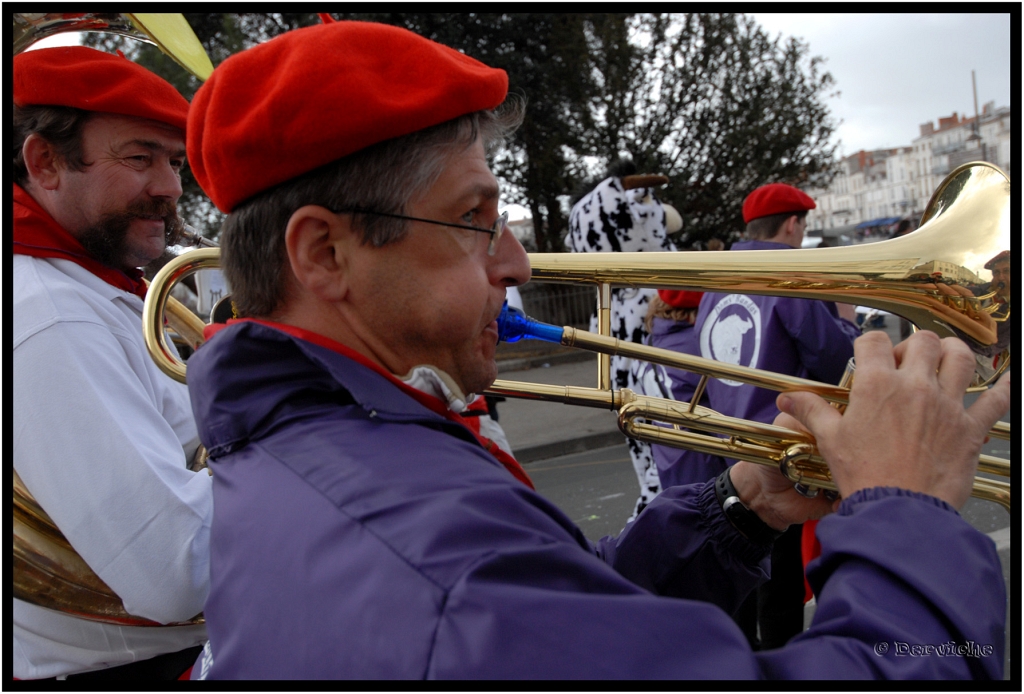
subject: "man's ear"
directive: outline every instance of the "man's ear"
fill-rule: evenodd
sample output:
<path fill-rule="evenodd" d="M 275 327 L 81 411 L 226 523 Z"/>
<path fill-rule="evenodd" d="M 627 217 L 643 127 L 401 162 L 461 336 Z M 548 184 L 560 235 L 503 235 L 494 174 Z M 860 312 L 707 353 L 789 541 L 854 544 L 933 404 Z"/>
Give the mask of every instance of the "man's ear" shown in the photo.
<path fill-rule="evenodd" d="M 777 235 L 778 238 L 783 239 L 787 243 L 795 237 L 796 233 L 796 228 L 799 223 L 798 217 L 795 214 L 787 218 L 783 223 Z"/>
<path fill-rule="evenodd" d="M 33 133 L 28 136 L 23 144 L 22 153 L 30 181 L 44 190 L 56 190 L 59 185 L 61 171 L 66 168 L 52 144 L 37 134 Z"/>
<path fill-rule="evenodd" d="M 308 205 L 297 209 L 291 216 L 287 224 L 285 241 L 290 267 L 298 284 L 321 300 L 333 302 L 343 299 L 349 290 L 349 248 L 354 236 L 349 217 L 345 215 L 337 215 L 322 206 Z"/>

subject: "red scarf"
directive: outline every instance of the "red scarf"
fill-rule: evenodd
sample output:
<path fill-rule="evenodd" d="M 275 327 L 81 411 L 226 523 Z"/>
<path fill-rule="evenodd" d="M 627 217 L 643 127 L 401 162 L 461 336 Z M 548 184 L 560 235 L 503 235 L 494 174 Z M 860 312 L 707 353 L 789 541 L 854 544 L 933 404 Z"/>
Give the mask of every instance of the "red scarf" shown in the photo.
<path fill-rule="evenodd" d="M 410 386 L 382 367 L 361 354 L 338 342 L 319 334 L 294 326 L 258 319 L 244 318 L 242 319 L 229 319 L 227 324 L 251 322 L 266 326 L 331 350 L 342 355 L 383 376 L 402 391 L 433 412 L 449 420 L 463 425 L 477 438 L 478 442 L 500 462 L 513 476 L 531 489 L 535 489 L 532 481 L 519 463 L 492 441 L 480 435 L 474 427 L 458 414 L 451 411 L 442 400 Z M 209 324 L 204 331 L 204 335 L 207 340 L 227 325 L 223 324 Z"/>
<path fill-rule="evenodd" d="M 141 270 L 134 269 L 126 273 L 102 264 L 91 257 L 78 240 L 65 230 L 27 193 L 18 185 L 14 183 L 14 242 L 13 247 L 14 253 L 38 257 L 62 258 L 76 263 L 114 287 L 135 294 L 145 300 L 146 287 Z"/>

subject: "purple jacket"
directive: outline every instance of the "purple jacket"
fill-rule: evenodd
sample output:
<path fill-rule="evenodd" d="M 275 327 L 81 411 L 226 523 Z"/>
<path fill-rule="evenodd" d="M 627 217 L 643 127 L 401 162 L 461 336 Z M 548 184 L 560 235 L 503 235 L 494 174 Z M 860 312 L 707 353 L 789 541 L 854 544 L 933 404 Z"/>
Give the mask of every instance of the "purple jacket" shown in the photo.
<path fill-rule="evenodd" d="M 699 351 L 693 353 L 703 357 L 833 384 L 838 384 L 853 353 L 852 343 L 861 333 L 857 326 L 839 316 L 834 302 L 752 295 L 707 293 L 702 298 L 695 327 L 695 337 Z M 707 388 L 712 408 L 726 415 L 770 424 L 778 413 L 775 403 L 777 392 L 734 382 L 712 379 Z M 732 245 L 732 251 L 779 249 L 790 249 L 785 244 L 763 241 L 743 241 Z"/>
<path fill-rule="evenodd" d="M 663 488 L 713 480 L 727 467 L 725 460 L 718 456 L 660 445 L 652 443 L 651 448 Z M 648 343 L 652 346 L 699 356 L 699 346 L 694 326 L 686 322 L 654 317 Z M 666 367 L 665 372 L 670 383 L 670 397 L 681 402 L 689 402 L 695 392 L 701 377 L 692 372 Z M 711 408 L 706 389 L 699 404 Z"/>
<path fill-rule="evenodd" d="M 992 542 L 935 499 L 881 490 L 844 501 L 842 513 L 821 523 L 824 553 L 812 577 L 822 594 L 814 629 L 833 638 L 796 641 L 781 651 L 753 654 L 728 614 L 765 574 L 765 552 L 740 537 L 725 520 L 709 485 L 667 489 L 618 537 L 591 544 L 562 512 L 512 477 L 461 425 L 447 421 L 416 402 L 379 374 L 344 356 L 262 325 L 244 322 L 222 330 L 189 360 L 190 390 L 203 441 L 211 451 L 215 508 L 211 538 L 211 592 L 205 607 L 216 678 L 589 678 L 916 677 L 1001 676 L 1004 600 L 999 562 Z M 876 656 L 874 643 L 898 638 L 909 643 L 944 643 L 951 639 L 993 644 L 994 655 L 982 659 Z"/>

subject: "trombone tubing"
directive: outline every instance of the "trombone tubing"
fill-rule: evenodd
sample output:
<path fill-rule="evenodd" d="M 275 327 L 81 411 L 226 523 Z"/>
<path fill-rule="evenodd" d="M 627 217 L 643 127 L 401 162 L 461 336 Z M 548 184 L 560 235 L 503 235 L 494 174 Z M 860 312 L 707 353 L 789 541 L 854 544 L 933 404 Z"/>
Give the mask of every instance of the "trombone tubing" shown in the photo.
<path fill-rule="evenodd" d="M 563 346 L 576 347 L 601 354 L 625 356 L 716 378 L 725 378 L 780 392 L 812 392 L 831 402 L 842 405 L 848 405 L 849 389 L 791 376 L 727 363 L 626 341 L 565 326 L 561 342 Z M 989 436 L 1006 440 L 1010 438 L 1010 424 L 999 421 L 989 432 Z"/>
<path fill-rule="evenodd" d="M 742 460 L 780 469 L 791 481 L 813 487 L 837 491 L 826 462 L 813 444 L 813 439 L 806 434 L 781 427 L 729 417 L 700 406 L 690 410 L 690 404 L 635 394 L 627 389 L 614 391 L 578 386 L 564 386 L 496 380 L 487 393 L 522 399 L 555 402 L 617 411 L 619 428 L 626 436 L 648 442 Z M 975 477 L 971 495 L 984 500 L 993 501 L 1010 510 L 1011 485 L 1004 481 Z M 979 471 L 1009 477 L 1010 462 L 983 454 L 979 461 Z M 679 424 L 698 431 L 724 434 L 727 438 L 681 430 Z M 678 425 L 674 427 L 651 424 L 656 420 Z"/>
<path fill-rule="evenodd" d="M 613 337 L 591 333 L 566 326 L 563 330 L 562 345 L 579 348 L 603 354 L 625 356 L 712 377 L 737 380 L 759 387 L 782 392 L 803 391 L 812 392 L 831 402 L 848 405 L 848 393 L 847 389 L 810 380 L 741 366 L 621 340 Z"/>

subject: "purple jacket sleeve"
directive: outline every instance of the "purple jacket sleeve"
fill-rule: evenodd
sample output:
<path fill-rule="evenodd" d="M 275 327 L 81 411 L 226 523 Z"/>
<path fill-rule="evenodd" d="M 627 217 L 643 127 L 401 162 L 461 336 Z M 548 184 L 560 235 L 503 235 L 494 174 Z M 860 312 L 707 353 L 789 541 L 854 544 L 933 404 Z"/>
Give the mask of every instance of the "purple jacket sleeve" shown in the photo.
<path fill-rule="evenodd" d="M 876 488 L 859 491 L 843 502 L 838 513 L 820 521 L 817 531 L 823 554 L 808 567 L 808 579 L 816 595 L 818 604 L 812 626 L 780 650 L 758 654 L 767 678 L 796 678 L 879 677 L 905 679 L 1002 678 L 1006 595 L 999 558 L 993 542 L 965 522 L 948 504 L 932 497 L 895 488 Z"/>
<path fill-rule="evenodd" d="M 616 538 L 606 537 L 596 543 L 595 550 L 600 557 L 632 582 L 658 595 L 712 602 L 731 614 L 757 584 L 769 576 L 768 549 L 751 543 L 736 531 L 728 521 L 715 497 L 713 483 L 673 487 L 665 490 L 632 522 Z"/>
<path fill-rule="evenodd" d="M 840 381 L 848 361 L 853 355 L 852 343 L 861 332 L 857 326 L 839 316 L 834 302 L 803 300 L 796 300 L 779 303 L 779 314 L 786 330 L 792 338 L 800 356 L 800 361 L 807 370 L 811 379 L 835 384 Z"/>
<path fill-rule="evenodd" d="M 940 501 L 897 490 L 873 489 L 844 501 L 842 511 L 819 525 L 825 552 L 811 574 L 819 593 L 818 608 L 812 628 L 779 650 L 753 653 L 728 615 L 705 602 L 669 599 L 625 591 L 592 572 L 584 579 L 583 564 L 553 546 L 532 548 L 527 554 L 496 552 L 464 576 L 448 596 L 434 642 L 434 656 L 427 676 L 443 678 L 674 678 L 907 679 L 1000 678 L 1002 669 L 1005 593 L 994 545 Z M 967 649 L 969 655 L 937 656 L 936 650 Z M 544 565 L 542 576 L 529 569 Z M 910 656 L 931 647 L 932 654 Z"/>

